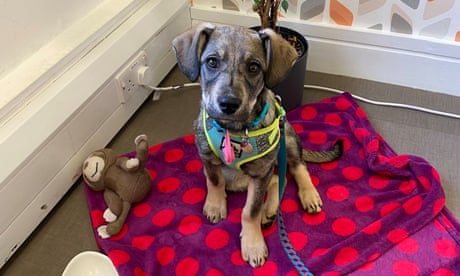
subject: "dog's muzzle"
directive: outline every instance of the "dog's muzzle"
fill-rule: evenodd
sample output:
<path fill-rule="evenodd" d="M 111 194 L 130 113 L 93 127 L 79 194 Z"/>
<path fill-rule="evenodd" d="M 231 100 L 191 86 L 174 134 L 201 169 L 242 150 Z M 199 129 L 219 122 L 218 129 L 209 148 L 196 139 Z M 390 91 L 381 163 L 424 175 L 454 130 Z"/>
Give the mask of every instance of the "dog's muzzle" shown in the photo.
<path fill-rule="evenodd" d="M 220 110 L 224 113 L 228 115 L 234 114 L 240 106 L 242 101 L 239 98 L 230 96 L 222 96 L 218 98 L 218 103 Z"/>

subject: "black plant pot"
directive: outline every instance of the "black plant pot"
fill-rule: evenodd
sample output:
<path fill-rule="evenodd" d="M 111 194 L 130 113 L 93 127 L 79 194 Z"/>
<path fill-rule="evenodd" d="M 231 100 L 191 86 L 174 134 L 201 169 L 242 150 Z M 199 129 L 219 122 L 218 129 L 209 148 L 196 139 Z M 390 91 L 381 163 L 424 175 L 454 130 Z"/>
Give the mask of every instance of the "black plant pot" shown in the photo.
<path fill-rule="evenodd" d="M 289 111 L 301 105 L 303 96 L 305 75 L 306 73 L 307 56 L 308 52 L 308 43 L 303 35 L 289 28 L 283 27 L 277 27 L 276 31 L 286 39 L 289 37 L 295 37 L 295 40 L 299 42 L 296 47 L 295 47 L 299 54 L 298 58 L 287 77 L 278 85 L 272 89 L 274 93 L 280 96 L 282 100 L 282 104 L 286 111 Z M 259 27 L 251 27 L 251 29 L 258 30 L 261 28 Z"/>

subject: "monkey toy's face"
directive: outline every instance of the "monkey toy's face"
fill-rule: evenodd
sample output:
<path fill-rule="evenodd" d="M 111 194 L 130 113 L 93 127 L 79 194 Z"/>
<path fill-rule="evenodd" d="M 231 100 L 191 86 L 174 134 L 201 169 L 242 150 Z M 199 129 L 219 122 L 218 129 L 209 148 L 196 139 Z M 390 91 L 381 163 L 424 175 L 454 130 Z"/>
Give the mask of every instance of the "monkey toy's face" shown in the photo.
<path fill-rule="evenodd" d="M 98 183 L 101 179 L 103 175 L 102 174 L 104 170 L 105 166 L 105 160 L 102 158 L 98 156 L 93 155 L 91 156 L 90 156 L 84 161 L 83 166 L 83 175 L 88 184 L 92 188 L 96 190 L 99 190 L 104 188 L 103 186 L 99 187 Z"/>

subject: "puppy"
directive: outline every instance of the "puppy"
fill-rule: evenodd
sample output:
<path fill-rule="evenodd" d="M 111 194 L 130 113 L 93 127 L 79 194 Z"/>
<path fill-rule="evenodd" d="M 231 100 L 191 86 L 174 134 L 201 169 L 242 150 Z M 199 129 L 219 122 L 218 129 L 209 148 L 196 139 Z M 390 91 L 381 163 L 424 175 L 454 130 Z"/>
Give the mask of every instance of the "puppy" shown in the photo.
<path fill-rule="evenodd" d="M 203 213 L 213 224 L 227 217 L 226 191 L 247 191 L 247 198 L 242 213 L 241 250 L 242 257 L 254 268 L 263 265 L 268 255 L 268 251 L 262 233 L 261 227 L 271 225 L 276 217 L 277 209 L 279 205 L 278 190 L 278 177 L 274 173 L 279 148 L 280 132 L 280 121 L 284 116 L 284 112 L 271 89 L 284 79 L 297 59 L 297 53 L 289 43 L 271 29 L 267 29 L 257 32 L 246 28 L 225 26 L 219 27 L 204 23 L 196 26 L 175 38 L 173 44 L 179 67 L 192 82 L 200 78 L 202 92 L 201 109 L 194 126 L 196 144 L 203 165 L 206 178 L 207 192 Z M 287 165 L 298 186 L 298 195 L 303 208 L 310 213 L 321 212 L 322 201 L 311 180 L 304 161 L 325 162 L 333 160 L 341 154 L 341 143 L 336 144 L 332 150 L 323 152 L 308 152 L 302 149 L 299 139 L 290 124 L 285 122 L 285 133 Z"/>

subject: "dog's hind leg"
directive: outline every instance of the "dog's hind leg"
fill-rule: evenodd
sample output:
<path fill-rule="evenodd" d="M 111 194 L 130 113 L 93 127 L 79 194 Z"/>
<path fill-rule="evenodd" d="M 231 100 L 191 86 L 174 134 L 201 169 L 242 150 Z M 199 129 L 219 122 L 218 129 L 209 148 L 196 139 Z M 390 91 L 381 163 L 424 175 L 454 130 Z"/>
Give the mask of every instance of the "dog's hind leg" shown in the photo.
<path fill-rule="evenodd" d="M 309 173 L 305 164 L 300 163 L 296 166 L 288 168 L 290 172 L 293 176 L 298 186 L 298 195 L 304 210 L 305 210 L 309 213 L 320 213 L 323 204 L 320 196 L 311 180 Z"/>
<path fill-rule="evenodd" d="M 205 174 L 206 178 L 207 194 L 205 202 L 203 209 L 203 213 L 206 218 L 212 223 L 216 223 L 227 217 L 227 206 L 226 202 L 225 181 L 223 174 L 222 175 L 221 165 L 215 165 L 208 162 L 204 162 Z"/>

